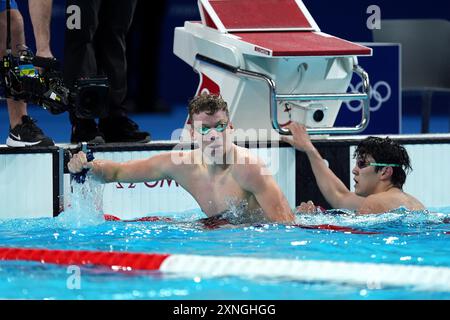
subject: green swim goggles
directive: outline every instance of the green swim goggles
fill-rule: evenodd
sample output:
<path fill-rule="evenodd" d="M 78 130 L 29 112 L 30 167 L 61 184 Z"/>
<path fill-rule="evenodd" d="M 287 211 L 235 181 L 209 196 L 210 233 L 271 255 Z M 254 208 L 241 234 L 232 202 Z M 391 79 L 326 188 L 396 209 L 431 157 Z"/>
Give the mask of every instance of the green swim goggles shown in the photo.
<path fill-rule="evenodd" d="M 195 128 L 197 132 L 198 132 L 202 135 L 206 135 L 213 129 L 214 129 L 219 133 L 223 132 L 227 127 L 228 126 L 228 122 L 223 123 L 223 122 L 216 124 L 216 126 L 214 127 L 203 126 Z"/>
<path fill-rule="evenodd" d="M 401 165 L 397 164 L 382 163 L 370 162 L 366 162 L 365 160 L 361 159 L 359 160 L 357 160 L 356 165 L 359 169 L 362 169 L 368 166 L 387 167 L 401 167 Z"/>

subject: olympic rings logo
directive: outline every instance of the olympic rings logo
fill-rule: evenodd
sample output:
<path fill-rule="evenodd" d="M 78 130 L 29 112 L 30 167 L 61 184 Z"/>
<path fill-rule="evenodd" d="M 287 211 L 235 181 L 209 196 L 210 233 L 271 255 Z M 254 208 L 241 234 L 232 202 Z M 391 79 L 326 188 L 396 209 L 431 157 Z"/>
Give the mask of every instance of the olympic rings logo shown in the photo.
<path fill-rule="evenodd" d="M 370 108 L 370 112 L 374 112 L 379 110 L 384 102 L 388 101 L 390 99 L 392 91 L 390 85 L 385 81 L 379 81 L 372 87 L 371 85 Z M 353 112 L 357 112 L 361 111 L 362 107 L 362 101 L 353 101 L 358 104 L 354 107 L 349 100 L 344 102 L 349 110 Z M 360 90 L 362 86 L 362 81 L 354 87 L 351 83 L 349 86 L 350 92 L 355 93 L 361 92 Z M 375 100 L 377 105 L 372 106 L 372 101 Z M 378 90 L 384 86 L 384 90 L 382 91 Z M 385 90 L 384 97 L 381 92 L 384 92 Z"/>

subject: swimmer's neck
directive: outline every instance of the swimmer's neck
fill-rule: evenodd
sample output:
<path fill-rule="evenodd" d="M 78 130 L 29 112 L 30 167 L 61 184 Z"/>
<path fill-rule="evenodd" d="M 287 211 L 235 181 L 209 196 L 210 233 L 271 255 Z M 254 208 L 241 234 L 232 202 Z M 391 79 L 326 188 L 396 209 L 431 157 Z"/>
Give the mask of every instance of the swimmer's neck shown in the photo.
<path fill-rule="evenodd" d="M 202 166 L 207 169 L 207 171 L 211 174 L 217 174 L 226 171 L 232 167 L 236 158 L 236 149 L 234 144 L 233 144 L 229 151 L 224 153 L 223 156 L 218 160 L 220 161 L 214 161 L 217 160 L 206 156 L 202 153 L 201 158 L 202 156 Z"/>
<path fill-rule="evenodd" d="M 207 169 L 208 173 L 213 175 L 218 174 L 219 174 L 228 170 L 231 166 L 231 164 L 203 164 L 203 166 Z"/>
<path fill-rule="evenodd" d="M 384 193 L 391 192 L 398 192 L 398 191 L 402 192 L 402 189 L 395 186 L 391 183 L 390 184 L 382 186 L 380 189 L 375 192 L 375 193 L 379 193 L 386 192 Z"/>

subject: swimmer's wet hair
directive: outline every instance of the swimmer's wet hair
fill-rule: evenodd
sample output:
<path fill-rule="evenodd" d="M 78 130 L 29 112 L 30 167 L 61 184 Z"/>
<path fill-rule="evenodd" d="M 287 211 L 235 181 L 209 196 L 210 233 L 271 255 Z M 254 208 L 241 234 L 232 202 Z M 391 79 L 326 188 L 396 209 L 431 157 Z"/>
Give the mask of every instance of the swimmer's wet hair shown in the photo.
<path fill-rule="evenodd" d="M 189 101 L 188 109 L 189 117 L 189 122 L 192 123 L 192 118 L 194 114 L 200 114 L 201 112 L 205 112 L 209 115 L 212 115 L 219 111 L 224 111 L 229 118 L 229 112 L 227 104 L 219 95 L 203 93 L 195 97 Z"/>
<path fill-rule="evenodd" d="M 406 150 L 403 146 L 394 141 L 388 137 L 382 138 L 370 136 L 362 141 L 360 143 L 357 147 L 353 156 L 359 159 L 367 159 L 368 156 L 372 156 L 376 163 L 384 163 L 399 164 L 401 167 L 393 167 L 393 173 L 391 179 L 391 181 L 395 187 L 402 188 L 402 187 L 406 180 L 406 174 L 413 170 L 410 163 L 410 159 Z M 377 172 L 383 168 L 381 167 L 375 167 L 375 172 Z"/>

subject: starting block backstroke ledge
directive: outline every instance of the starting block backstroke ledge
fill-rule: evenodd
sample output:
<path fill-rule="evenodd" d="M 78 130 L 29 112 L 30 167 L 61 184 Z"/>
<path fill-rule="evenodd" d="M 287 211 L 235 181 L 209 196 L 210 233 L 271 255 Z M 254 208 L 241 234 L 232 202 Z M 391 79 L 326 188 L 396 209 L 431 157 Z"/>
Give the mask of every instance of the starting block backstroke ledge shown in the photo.
<path fill-rule="evenodd" d="M 185 22 L 184 26 L 175 28 L 174 53 L 191 66 L 200 75 L 200 83 L 196 93 L 207 92 L 221 94 L 229 104 L 231 120 L 236 128 L 247 129 L 273 129 L 279 134 L 290 134 L 281 126 L 291 120 L 307 125 L 309 134 L 324 134 L 335 133 L 344 134 L 361 132 L 367 127 L 369 119 L 370 88 L 368 74 L 357 64 L 357 56 L 372 55 L 371 49 L 321 32 L 316 23 L 302 2 L 298 0 L 199 0 L 198 4 L 202 21 Z M 333 127 L 342 101 L 361 100 L 363 104 L 361 122 L 353 127 Z M 354 72 L 363 80 L 362 93 L 346 93 Z"/>

